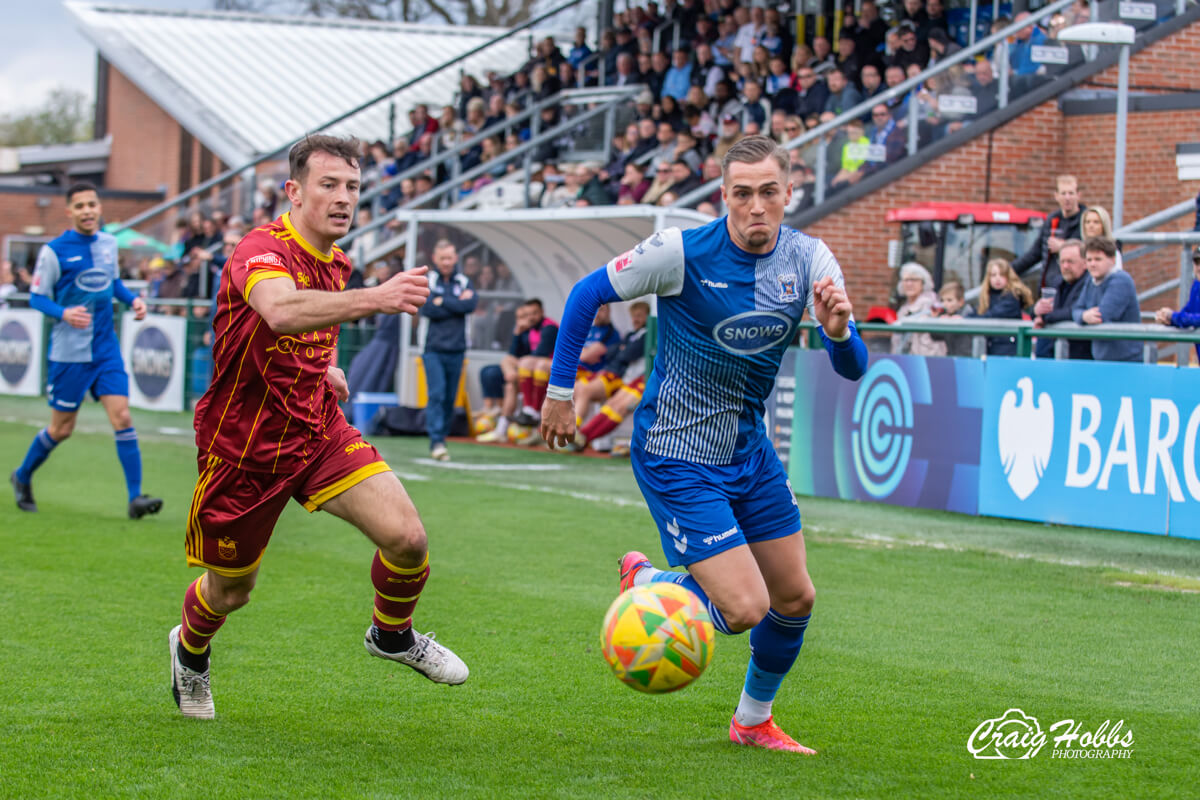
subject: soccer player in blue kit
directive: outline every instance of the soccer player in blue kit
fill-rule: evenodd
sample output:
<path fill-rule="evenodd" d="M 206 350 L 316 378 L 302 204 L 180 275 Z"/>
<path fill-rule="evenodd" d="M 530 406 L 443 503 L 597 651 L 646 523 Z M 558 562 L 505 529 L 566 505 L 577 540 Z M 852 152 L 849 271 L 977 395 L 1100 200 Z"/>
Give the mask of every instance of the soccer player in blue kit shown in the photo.
<path fill-rule="evenodd" d="M 89 391 L 103 406 L 114 429 L 117 454 L 125 475 L 130 519 L 159 512 L 163 500 L 142 494 L 140 450 L 128 407 L 129 382 L 114 329 L 113 297 L 130 306 L 139 321 L 146 315 L 146 304 L 119 280 L 117 242 L 114 236 L 100 231 L 101 207 L 95 186 L 79 182 L 68 189 L 65 203 L 73 228 L 40 248 L 31 288 L 31 307 L 55 319 L 49 353 L 48 402 L 51 407 L 51 423 L 35 436 L 22 464 L 9 476 L 19 510 L 37 512 L 31 484 L 33 472 L 46 461 L 52 450 L 73 432 L 80 405 Z"/>
<path fill-rule="evenodd" d="M 771 702 L 799 653 L 816 594 L 808 571 L 798 508 L 785 471 L 764 431 L 763 411 L 784 354 L 807 307 L 815 318 L 835 371 L 854 381 L 866 371 L 868 353 L 854 326 L 839 264 L 824 243 L 781 224 L 792 190 L 787 151 L 765 136 L 750 136 L 731 147 L 724 160 L 722 193 L 729 215 L 694 230 L 663 229 L 576 284 L 566 304 L 556 346 L 548 396 L 542 411 L 542 435 L 551 446 L 564 446 L 574 438 L 575 413 L 571 403 L 577 356 L 598 304 L 657 294 L 661 345 L 642 401 L 636 411 L 631 456 L 634 473 L 659 530 L 669 565 L 686 567 L 686 572 L 655 570 L 645 555 L 631 551 L 620 560 L 620 590 L 652 582 L 675 582 L 693 591 L 705 603 L 716 628 L 727 635 L 750 630 L 751 657 L 744 688 L 728 731 L 734 743 L 812 755 L 815 751 L 796 742 L 775 724 Z"/>

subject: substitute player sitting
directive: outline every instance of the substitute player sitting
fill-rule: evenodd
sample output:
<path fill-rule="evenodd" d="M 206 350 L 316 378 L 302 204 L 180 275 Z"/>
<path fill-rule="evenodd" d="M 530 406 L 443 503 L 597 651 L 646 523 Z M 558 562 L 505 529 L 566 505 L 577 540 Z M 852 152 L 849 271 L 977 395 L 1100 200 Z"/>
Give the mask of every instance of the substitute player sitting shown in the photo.
<path fill-rule="evenodd" d="M 620 589 L 660 580 L 682 584 L 702 598 L 717 629 L 728 635 L 750 629 L 751 657 L 741 697 L 728 729 L 734 743 L 814 755 L 781 730 L 772 717 L 772 701 L 800 651 L 816 593 L 808 573 L 798 508 L 784 469 L 764 432 L 763 411 L 785 352 L 806 309 L 815 317 L 835 371 L 854 380 L 866 371 L 867 351 L 854 326 L 839 264 L 823 242 L 780 224 L 792 193 L 788 152 L 768 137 L 748 136 L 729 149 L 723 162 L 722 194 L 729 215 L 693 230 L 662 230 L 578 283 L 567 300 L 542 422 L 542 434 L 552 446 L 572 441 L 575 423 L 571 399 L 574 368 L 588 323 L 599 304 L 656 293 L 662 335 L 653 370 L 635 417 L 631 456 L 634 473 L 656 523 L 669 564 L 686 568 L 687 572 L 658 571 L 641 552 L 627 553 L 621 560 Z"/>
<path fill-rule="evenodd" d="M 516 308 L 516 322 L 509 350 L 499 363 L 505 380 L 500 416 L 494 429 L 477 437 L 477 441 L 486 442 L 505 441 L 509 424 L 515 422 L 521 425 L 533 425 L 537 423 L 540 406 L 545 396 L 558 329 L 558 324 L 545 316 L 541 300 L 532 297 Z M 516 413 L 519 401 L 522 405 L 520 413 Z"/>
<path fill-rule="evenodd" d="M 124 473 L 128 499 L 127 514 L 134 519 L 160 511 L 163 500 L 141 494 L 142 469 L 140 451 L 128 404 L 129 384 L 115 330 L 113 297 L 131 307 L 138 321 L 145 317 L 147 305 L 120 282 L 118 268 L 118 246 L 114 236 L 100 231 L 101 206 L 95 186 L 80 182 L 67 189 L 66 206 L 73 228 L 40 248 L 30 292 L 30 306 L 57 321 L 51 332 L 47 388 L 52 422 L 35 436 L 21 465 L 9 476 L 19 510 L 37 512 L 31 484 L 34 471 L 46 461 L 52 451 L 73 432 L 80 406 L 88 393 L 100 401 L 113 427 L 118 458 Z"/>
<path fill-rule="evenodd" d="M 413 629 L 412 614 L 429 574 L 426 532 L 403 486 L 376 450 L 346 420 L 337 403 L 349 397 L 344 373 L 334 365 L 340 323 L 380 313 L 416 313 L 428 296 L 427 266 L 397 274 L 374 288 L 342 291 L 352 269 L 349 260 L 334 242 L 349 231 L 361 184 L 357 140 L 312 135 L 292 148 L 286 190 L 293 209 L 270 224 L 254 229 L 237 245 L 222 276 L 214 321 L 213 382 L 196 407 L 195 422 L 199 474 L 186 529 L 187 563 L 207 569 L 185 592 L 181 623 L 169 635 L 173 695 L 184 716 L 208 718 L 215 716 L 209 677 L 209 643 L 230 614 L 247 603 L 274 526 L 285 505 L 293 498 L 309 511 L 324 510 L 353 524 L 377 546 L 370 569 L 375 611 L 364 644 L 370 654 L 410 666 L 437 683 L 460 684 L 468 678 L 467 666 L 447 648 Z"/>
<path fill-rule="evenodd" d="M 577 428 L 574 441 L 567 448 L 577 452 L 586 448 L 588 444 L 610 433 L 617 428 L 632 409 L 640 402 L 644 390 L 645 346 L 646 325 L 650 308 L 647 302 L 635 302 L 630 307 L 632 329 L 624 338 L 608 359 L 606 369 L 597 374 L 586 373 L 588 379 L 577 379 L 574 394 Z M 603 402 L 602 408 L 585 423 L 583 419 L 594 402 Z"/>

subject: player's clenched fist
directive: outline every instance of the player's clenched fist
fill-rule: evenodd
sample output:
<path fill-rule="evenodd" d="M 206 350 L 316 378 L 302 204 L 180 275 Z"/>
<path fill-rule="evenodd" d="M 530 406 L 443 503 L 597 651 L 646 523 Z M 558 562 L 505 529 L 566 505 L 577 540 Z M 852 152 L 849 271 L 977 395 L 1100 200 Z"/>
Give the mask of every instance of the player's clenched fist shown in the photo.
<path fill-rule="evenodd" d="M 852 306 L 843 288 L 836 285 L 830 277 L 819 279 L 813 288 L 814 298 L 814 311 L 818 322 L 824 328 L 826 335 L 838 340 L 845 335 L 852 312 Z"/>
<path fill-rule="evenodd" d="M 427 277 L 428 267 L 422 266 L 395 275 L 384 283 L 375 288 L 379 304 L 379 310 L 383 313 L 405 313 L 416 314 L 430 294 Z"/>

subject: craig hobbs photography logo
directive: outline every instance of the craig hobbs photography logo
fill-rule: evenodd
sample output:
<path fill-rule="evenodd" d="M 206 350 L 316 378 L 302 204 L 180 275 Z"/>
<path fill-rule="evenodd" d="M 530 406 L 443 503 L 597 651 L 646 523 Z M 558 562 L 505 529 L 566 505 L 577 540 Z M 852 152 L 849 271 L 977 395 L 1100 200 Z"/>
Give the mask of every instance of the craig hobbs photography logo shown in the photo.
<path fill-rule="evenodd" d="M 1043 730 L 1037 719 L 1018 708 L 1010 708 L 1000 717 L 985 720 L 977 726 L 968 739 L 967 750 L 977 759 L 1014 760 L 1034 758 L 1051 740 L 1051 758 L 1078 759 L 1111 758 L 1129 758 L 1133 750 L 1134 739 L 1132 730 L 1126 727 L 1124 720 L 1106 720 L 1094 729 L 1085 729 L 1084 724 L 1073 719 L 1062 719 Z"/>

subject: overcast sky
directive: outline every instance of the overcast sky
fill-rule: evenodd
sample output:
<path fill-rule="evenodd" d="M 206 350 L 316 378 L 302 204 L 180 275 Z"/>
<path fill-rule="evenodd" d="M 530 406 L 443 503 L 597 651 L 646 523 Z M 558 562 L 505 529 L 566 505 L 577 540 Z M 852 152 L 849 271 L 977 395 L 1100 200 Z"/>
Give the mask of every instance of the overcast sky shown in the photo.
<path fill-rule="evenodd" d="M 0 116 L 38 106 L 52 88 L 63 86 L 85 92 L 90 99 L 94 96 L 96 49 L 78 30 L 74 17 L 65 7 L 62 0 L 0 0 L 0 17 L 3 21 L 4 41 L 0 49 Z M 210 0 L 117 0 L 123 4 L 141 7 L 180 9 L 211 9 Z"/>

